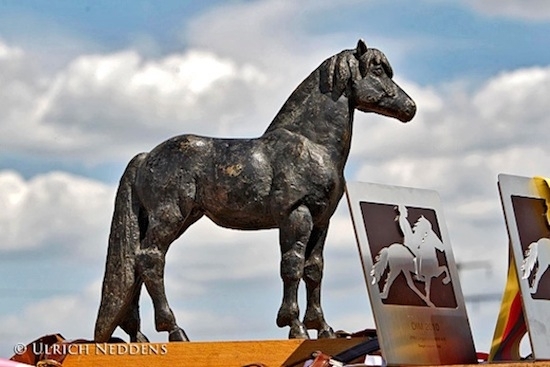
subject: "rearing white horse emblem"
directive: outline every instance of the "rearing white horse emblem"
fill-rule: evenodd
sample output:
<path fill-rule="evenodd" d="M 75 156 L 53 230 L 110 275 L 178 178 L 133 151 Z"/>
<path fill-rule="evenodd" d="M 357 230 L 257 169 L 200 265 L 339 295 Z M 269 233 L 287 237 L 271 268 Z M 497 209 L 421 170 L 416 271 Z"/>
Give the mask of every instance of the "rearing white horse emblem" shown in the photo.
<path fill-rule="evenodd" d="M 407 219 L 408 211 L 404 205 L 398 205 L 398 219 L 401 230 L 404 236 L 403 243 L 395 243 L 381 249 L 375 258 L 375 262 L 370 273 L 373 285 L 380 282 L 385 271 L 389 269 L 384 286 L 380 295 L 382 299 L 388 298 L 389 292 L 393 283 L 402 272 L 405 277 L 408 287 L 413 291 L 430 307 L 436 307 L 430 298 L 431 281 L 444 273 L 443 284 L 448 284 L 451 279 L 447 266 L 439 264 L 436 249 L 445 252 L 445 248 L 442 242 L 432 228 L 431 224 L 425 217 L 421 216 L 412 228 Z M 424 283 L 424 292 L 417 288 L 412 276 L 413 274 L 416 281 Z"/>
<path fill-rule="evenodd" d="M 530 293 L 533 294 L 537 293 L 540 280 L 544 274 L 548 269 L 550 265 L 550 239 L 544 237 L 530 244 L 525 252 L 525 256 L 521 266 L 522 274 L 522 279 L 528 279 L 534 271 L 535 276 L 531 285 L 530 286 Z M 538 265 L 535 269 L 535 267 L 538 261 Z"/>

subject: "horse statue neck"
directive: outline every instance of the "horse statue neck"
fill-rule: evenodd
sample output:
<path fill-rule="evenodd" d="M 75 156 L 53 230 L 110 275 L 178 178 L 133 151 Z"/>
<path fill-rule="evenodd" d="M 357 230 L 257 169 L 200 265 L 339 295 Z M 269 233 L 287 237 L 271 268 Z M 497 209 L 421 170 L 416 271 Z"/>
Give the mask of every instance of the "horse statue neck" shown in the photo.
<path fill-rule="evenodd" d="M 264 135 L 279 129 L 284 129 L 304 137 L 312 142 L 323 146 L 342 163 L 346 162 L 350 148 L 354 109 L 344 92 L 336 98 L 331 90 L 323 86 L 323 73 L 338 55 L 335 55 L 324 62 L 315 70 L 297 87 L 284 104 L 267 129 Z"/>

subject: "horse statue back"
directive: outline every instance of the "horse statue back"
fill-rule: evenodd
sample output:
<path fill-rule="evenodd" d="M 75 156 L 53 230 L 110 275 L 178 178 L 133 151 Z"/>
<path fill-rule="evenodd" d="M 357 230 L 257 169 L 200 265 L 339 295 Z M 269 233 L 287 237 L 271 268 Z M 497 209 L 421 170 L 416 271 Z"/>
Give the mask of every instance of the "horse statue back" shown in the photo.
<path fill-rule="evenodd" d="M 218 139 L 193 135 L 180 135 L 163 142 L 150 152 L 139 154 L 131 160 L 121 179 L 115 202 L 101 301 L 95 328 L 95 341 L 108 341 L 117 325 L 130 335 L 130 341 L 148 341 L 141 332 L 138 305 L 143 283 L 153 301 L 156 330 L 169 332 L 169 340 L 189 340 L 177 323 L 166 298 L 164 282 L 165 255 L 171 243 L 202 216 L 206 216 L 218 225 L 229 228 L 247 230 L 279 228 L 281 256 L 280 274 L 283 282 L 283 300 L 277 316 L 277 326 L 290 326 L 289 338 L 309 338 L 307 329 L 316 329 L 319 337 L 335 337 L 332 328 L 326 323 L 321 306 L 321 281 L 323 270 L 323 249 L 330 221 L 344 190 L 344 168 L 350 149 L 354 110 L 376 113 L 396 118 L 404 122 L 411 120 L 417 110 L 413 100 L 392 80 L 393 70 L 382 52 L 368 47 L 361 39 L 355 49 L 343 51 L 327 59 L 304 80 L 290 96 L 263 135 L 254 139 Z M 307 305 L 303 320 L 299 320 L 298 286 L 301 279 L 306 283 Z"/>

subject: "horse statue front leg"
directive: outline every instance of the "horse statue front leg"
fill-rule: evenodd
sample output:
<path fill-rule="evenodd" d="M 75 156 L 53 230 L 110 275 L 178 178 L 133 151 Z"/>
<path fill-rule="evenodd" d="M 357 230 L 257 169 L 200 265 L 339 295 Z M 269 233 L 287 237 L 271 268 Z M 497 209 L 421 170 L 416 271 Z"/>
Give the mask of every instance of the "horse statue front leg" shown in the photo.
<path fill-rule="evenodd" d="M 314 228 L 310 237 L 306 250 L 306 258 L 304 270 L 303 279 L 306 285 L 307 299 L 307 307 L 303 322 L 307 329 L 316 329 L 318 332 L 318 338 L 334 338 L 337 336 L 325 320 L 323 311 L 321 305 L 321 284 L 323 273 L 323 266 L 324 262 L 323 255 L 323 251 L 326 237 L 328 230 L 328 225 L 321 228 Z"/>
<path fill-rule="evenodd" d="M 283 283 L 283 300 L 277 316 L 277 324 L 279 327 L 290 326 L 289 338 L 309 339 L 305 325 L 299 320 L 298 289 L 299 284 L 303 276 L 304 270 L 306 247 L 313 227 L 311 214 L 308 208 L 302 205 L 292 211 L 288 217 L 284 218 L 280 226 L 280 237 L 281 259 L 280 272 Z"/>

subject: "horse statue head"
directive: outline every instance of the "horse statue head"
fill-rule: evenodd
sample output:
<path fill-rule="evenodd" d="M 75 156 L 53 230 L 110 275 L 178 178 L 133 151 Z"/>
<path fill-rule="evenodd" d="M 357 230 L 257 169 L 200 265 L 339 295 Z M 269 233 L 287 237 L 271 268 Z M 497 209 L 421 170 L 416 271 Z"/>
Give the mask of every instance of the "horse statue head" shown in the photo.
<path fill-rule="evenodd" d="M 337 100 L 343 95 L 349 99 L 353 107 L 364 112 L 372 112 L 387 116 L 396 118 L 403 122 L 408 122 L 413 118 L 416 112 L 416 106 L 414 102 L 393 80 L 393 70 L 385 55 L 376 48 L 368 48 L 364 40 L 359 40 L 355 50 L 346 50 L 326 60 L 321 67 L 321 92 L 330 93 L 333 100 Z"/>

